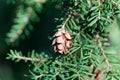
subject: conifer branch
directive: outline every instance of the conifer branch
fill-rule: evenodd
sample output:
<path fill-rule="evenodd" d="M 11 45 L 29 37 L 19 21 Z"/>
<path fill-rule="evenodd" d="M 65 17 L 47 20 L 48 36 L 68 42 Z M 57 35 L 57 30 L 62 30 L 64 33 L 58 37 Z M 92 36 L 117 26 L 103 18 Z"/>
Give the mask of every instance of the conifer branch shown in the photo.
<path fill-rule="evenodd" d="M 36 58 L 34 58 L 26 57 L 18 55 L 14 55 L 13 57 L 17 59 L 28 61 L 32 61 L 39 62 L 44 62 L 48 60 L 49 59 L 41 59 L 43 60 Z"/>
<path fill-rule="evenodd" d="M 24 30 L 29 22 L 30 16 L 31 16 L 32 8 L 30 5 L 27 9 L 27 10 L 24 15 L 19 11 L 21 10 L 18 10 L 17 18 L 15 20 L 15 25 L 12 26 L 12 28 L 8 34 L 8 42 L 13 43 L 21 36 Z M 21 17 L 18 16 L 21 15 Z M 16 28 L 17 27 L 19 28 Z"/>
<path fill-rule="evenodd" d="M 98 44 L 98 46 L 100 50 L 100 51 L 104 58 L 106 63 L 107 63 L 108 67 L 109 70 L 111 67 L 111 66 L 106 56 L 103 48 L 102 43 L 100 40 L 100 36 L 97 32 L 96 36 L 96 40 Z"/>
<path fill-rule="evenodd" d="M 26 55 L 25 57 L 22 51 L 14 51 L 12 50 L 8 55 L 7 59 L 10 59 L 16 62 L 23 60 L 26 62 L 28 61 L 32 62 L 30 64 L 33 68 L 30 72 L 31 76 L 30 77 L 35 80 L 42 79 L 50 80 L 56 79 L 56 80 L 60 79 L 64 80 L 68 79 L 72 80 L 76 79 L 81 80 L 81 79 L 85 80 L 90 79 L 99 80 L 103 77 L 107 79 L 106 75 L 113 78 L 109 78 L 110 80 L 115 77 L 118 76 L 119 79 L 118 73 L 112 76 L 111 75 L 113 74 L 108 71 L 113 72 L 111 68 L 116 70 L 117 72 L 119 68 L 119 66 L 115 64 L 115 68 L 113 63 L 118 61 L 113 59 L 113 55 L 108 55 L 105 53 L 110 53 L 104 49 L 106 45 L 102 45 L 104 44 L 101 42 L 105 42 L 104 38 L 100 35 L 105 33 L 106 28 L 113 20 L 112 21 L 112 16 L 118 17 L 116 16 L 119 12 L 119 4 L 117 0 L 111 0 L 107 1 L 103 0 L 55 0 L 48 0 L 50 2 L 46 3 L 47 6 L 43 6 L 45 10 L 51 11 L 55 11 L 50 7 L 49 9 L 49 6 L 53 5 L 60 5 L 60 8 L 63 8 L 63 12 L 65 13 L 67 12 L 68 14 L 64 16 L 65 15 L 60 16 L 62 17 L 62 22 L 60 26 L 67 29 L 70 33 L 71 36 L 72 34 L 72 39 L 67 38 L 65 33 L 67 32 L 66 30 L 60 31 L 59 35 L 55 35 L 54 39 L 55 45 L 56 50 L 62 51 L 61 46 L 59 46 L 59 50 L 57 46 L 61 44 L 64 49 L 63 43 L 66 46 L 67 41 L 71 41 L 72 43 L 70 47 L 69 54 L 67 55 L 60 55 L 56 53 L 54 54 L 50 53 L 52 52 L 51 50 L 47 50 L 47 56 L 45 53 L 46 51 L 41 52 L 40 54 L 33 51 L 28 53 L 27 57 Z M 33 20 L 38 18 L 42 18 L 44 22 L 44 16 L 37 16 L 37 14 L 32 10 L 35 10 L 39 12 L 36 13 L 40 13 L 39 10 L 43 9 L 41 3 L 45 3 L 43 2 L 47 0 L 31 0 L 29 3 L 29 0 L 23 0 L 17 12 L 17 17 L 15 18 L 15 22 L 14 27 L 19 26 L 17 30 L 15 29 L 14 35 L 10 34 L 8 37 L 8 41 L 13 43 L 13 44 L 19 40 L 19 38 L 24 38 L 24 31 L 26 35 L 27 33 L 27 29 L 30 30 L 25 26 L 36 26 L 33 24 L 29 24 L 30 20 Z M 49 11 L 48 13 L 44 15 L 48 16 L 50 16 Z M 51 24 L 46 26 L 56 25 L 53 23 L 52 25 L 51 20 Z M 107 70 L 102 70 L 104 67 L 105 69 L 107 65 Z M 98 29 L 100 33 L 95 34 L 93 33 L 98 32 Z M 56 14 L 52 14 L 55 15 L 50 18 L 52 18 L 56 16 Z M 109 20 L 107 16 L 111 16 Z M 105 73 L 106 77 L 102 76 Z M 101 61 L 101 59 L 99 59 L 101 55 L 102 61 Z M 106 64 L 105 66 L 100 64 Z M 62 39 L 58 38 L 60 37 L 64 39 Z M 10 39 L 13 38 L 13 41 Z M 49 21 L 49 19 L 47 16 L 46 19 L 48 18 Z M 45 23 L 43 23 L 42 27 Z M 94 39 L 92 39 L 93 37 L 94 35 Z M 97 43 L 97 47 L 96 49 L 96 45 Z M 107 48 L 111 50 L 111 49 L 107 47 Z M 95 26 L 98 25 L 100 26 Z M 92 41 L 95 40 L 94 42 Z"/>
<path fill-rule="evenodd" d="M 18 32 L 20 33 L 17 35 L 21 35 L 24 29 L 28 23 L 29 21 L 30 16 L 32 11 L 32 7 L 28 7 L 27 10 L 26 14 L 26 18 L 24 20 L 24 24 L 22 28 L 21 26 L 21 30 L 20 28 Z M 16 40 L 15 38 L 14 42 Z"/>

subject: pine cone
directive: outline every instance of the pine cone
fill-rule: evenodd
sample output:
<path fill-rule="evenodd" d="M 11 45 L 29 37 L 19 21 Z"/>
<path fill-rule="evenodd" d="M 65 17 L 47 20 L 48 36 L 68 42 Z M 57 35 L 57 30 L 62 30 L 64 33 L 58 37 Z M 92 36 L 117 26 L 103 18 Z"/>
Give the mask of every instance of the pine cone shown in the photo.
<path fill-rule="evenodd" d="M 53 37 L 54 39 L 52 45 L 54 45 L 54 51 L 57 52 L 61 53 L 61 54 L 65 53 L 65 54 L 69 52 L 68 48 L 70 47 L 71 37 L 69 33 L 64 29 L 66 28 L 62 28 L 58 29 L 58 30 Z"/>

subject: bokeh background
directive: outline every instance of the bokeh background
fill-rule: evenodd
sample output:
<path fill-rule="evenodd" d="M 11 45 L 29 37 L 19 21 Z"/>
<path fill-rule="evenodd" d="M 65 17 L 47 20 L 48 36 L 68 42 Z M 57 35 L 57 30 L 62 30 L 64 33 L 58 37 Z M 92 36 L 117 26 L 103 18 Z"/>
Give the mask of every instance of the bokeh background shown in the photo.
<path fill-rule="evenodd" d="M 51 44 L 51 40 L 50 42 L 49 36 L 52 36 L 53 34 L 53 32 L 57 24 L 54 20 L 55 17 L 59 17 L 59 10 L 58 10 L 53 6 L 48 7 L 48 10 L 43 10 L 41 14 L 38 14 L 39 18 L 40 16 L 40 21 L 35 23 L 34 24 L 34 28 L 29 37 L 28 36 L 25 40 L 21 40 L 19 44 L 19 46 L 8 46 L 5 41 L 6 37 L 6 35 L 9 31 L 11 27 L 12 23 L 13 25 L 13 20 L 15 16 L 15 10 L 17 5 L 12 4 L 8 4 L 7 5 L 6 0 L 0 0 L 0 80 L 30 80 L 29 78 L 25 77 L 26 74 L 29 75 L 28 70 L 30 70 L 27 64 L 27 63 L 22 62 L 22 61 L 18 63 L 12 62 L 14 61 L 8 60 L 6 58 L 8 52 L 9 54 L 10 49 L 13 49 L 20 50 L 26 55 L 28 51 L 32 51 L 34 48 L 37 52 L 46 51 L 50 50 Z"/>

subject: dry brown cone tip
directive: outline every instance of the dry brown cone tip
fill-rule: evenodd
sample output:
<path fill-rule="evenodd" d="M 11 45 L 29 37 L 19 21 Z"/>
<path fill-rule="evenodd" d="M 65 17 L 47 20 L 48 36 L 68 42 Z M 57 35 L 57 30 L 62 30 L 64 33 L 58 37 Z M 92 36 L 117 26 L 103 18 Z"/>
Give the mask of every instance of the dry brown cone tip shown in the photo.
<path fill-rule="evenodd" d="M 53 37 L 54 38 L 52 44 L 54 47 L 54 51 L 62 54 L 66 54 L 70 51 L 67 49 L 69 49 L 71 41 L 71 37 L 69 33 L 64 29 L 66 28 L 61 27 L 63 28 L 58 29 L 58 30 Z"/>

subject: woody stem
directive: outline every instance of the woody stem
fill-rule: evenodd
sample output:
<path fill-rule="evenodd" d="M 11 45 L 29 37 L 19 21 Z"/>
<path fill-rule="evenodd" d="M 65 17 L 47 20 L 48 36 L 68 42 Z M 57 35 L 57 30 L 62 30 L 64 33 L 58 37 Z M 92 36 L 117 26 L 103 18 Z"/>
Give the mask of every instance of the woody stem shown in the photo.
<path fill-rule="evenodd" d="M 67 18 L 64 22 L 62 26 L 62 28 L 64 28 L 66 24 L 69 20 L 71 16 L 71 14 L 69 14 Z"/>

